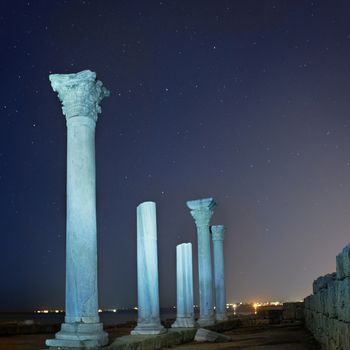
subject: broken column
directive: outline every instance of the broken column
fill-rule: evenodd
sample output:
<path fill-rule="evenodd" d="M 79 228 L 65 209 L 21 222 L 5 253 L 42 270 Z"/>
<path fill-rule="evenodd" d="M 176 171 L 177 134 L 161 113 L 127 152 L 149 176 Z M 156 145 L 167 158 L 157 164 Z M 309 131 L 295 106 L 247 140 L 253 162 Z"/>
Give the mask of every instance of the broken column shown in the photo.
<path fill-rule="evenodd" d="M 216 301 L 216 307 L 215 311 L 216 316 L 216 320 L 221 321 L 227 320 L 226 305 L 225 281 L 224 270 L 224 249 L 223 244 L 225 228 L 223 225 L 216 225 L 211 227 L 212 236 L 213 244 L 214 266 L 215 289 Z"/>
<path fill-rule="evenodd" d="M 137 208 L 137 275 L 138 297 L 138 322 L 136 327 L 131 333 L 132 335 L 143 334 L 159 334 L 166 331 L 160 322 L 159 307 L 158 267 L 157 245 L 156 203 L 152 202 L 143 202 Z"/>
<path fill-rule="evenodd" d="M 198 261 L 199 283 L 200 316 L 198 322 L 200 326 L 205 326 L 213 324 L 215 320 L 213 302 L 213 286 L 211 262 L 210 235 L 209 224 L 211 217 L 213 214 L 213 209 L 216 205 L 215 201 L 211 198 L 205 198 L 207 199 L 192 200 L 187 202 L 187 206 L 191 210 L 191 214 L 194 218 L 197 229 L 198 249 Z"/>
<path fill-rule="evenodd" d="M 66 118 L 67 126 L 67 209 L 66 246 L 66 292 L 65 321 L 61 326 L 61 330 L 55 335 L 55 339 L 46 340 L 46 345 L 53 347 L 61 347 L 88 348 L 102 346 L 108 343 L 108 336 L 103 330 L 103 326 L 99 319 L 98 310 L 97 261 L 96 199 L 95 162 L 95 128 L 98 115 L 101 111 L 99 104 L 102 99 L 110 94 L 100 81 L 96 81 L 96 73 L 86 70 L 75 74 L 53 74 L 49 77 L 53 90 L 57 92 L 59 98 L 63 105 L 62 110 Z"/>
<path fill-rule="evenodd" d="M 192 243 L 184 243 L 176 246 L 176 270 L 177 292 L 177 316 L 176 320 L 172 326 L 176 328 L 190 328 L 195 327 L 194 315 L 193 302 L 193 280 L 192 257 Z"/>

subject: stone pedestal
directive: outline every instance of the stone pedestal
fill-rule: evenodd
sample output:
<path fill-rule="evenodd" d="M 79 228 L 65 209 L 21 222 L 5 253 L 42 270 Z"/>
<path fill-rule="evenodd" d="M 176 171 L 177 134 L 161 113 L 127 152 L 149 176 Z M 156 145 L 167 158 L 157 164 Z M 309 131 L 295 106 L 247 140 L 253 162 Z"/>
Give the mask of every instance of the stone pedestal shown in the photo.
<path fill-rule="evenodd" d="M 192 257 L 192 243 L 184 243 L 176 246 L 176 254 L 177 298 L 177 316 L 176 320 L 171 327 L 178 328 L 191 328 L 195 327 L 193 303 L 193 280 Z"/>
<path fill-rule="evenodd" d="M 159 334 L 166 331 L 160 322 L 159 309 L 159 297 L 158 274 L 157 241 L 156 206 L 155 202 L 143 202 L 137 208 L 137 267 L 138 301 L 138 322 L 137 326 L 131 333 L 132 335 L 145 334 Z"/>
<path fill-rule="evenodd" d="M 210 236 L 209 224 L 211 217 L 213 214 L 213 209 L 216 205 L 215 201 L 211 198 L 203 199 L 188 201 L 187 204 L 195 221 L 197 227 L 198 249 L 198 262 L 199 282 L 200 316 L 198 322 L 200 326 L 212 325 L 215 321 L 213 302 L 213 285 L 211 261 Z"/>
<path fill-rule="evenodd" d="M 224 253 L 223 244 L 225 228 L 223 225 L 216 225 L 211 227 L 212 236 L 213 244 L 214 266 L 215 285 L 216 305 L 216 320 L 221 321 L 227 320 L 226 303 L 225 283 L 224 268 Z"/>
<path fill-rule="evenodd" d="M 76 74 L 54 74 L 49 76 L 53 90 L 57 92 L 63 105 L 62 109 L 66 119 L 68 131 L 67 136 L 67 204 L 66 249 L 66 291 L 65 322 L 54 338 L 46 341 L 46 345 L 53 347 L 89 348 L 102 346 L 108 344 L 108 335 L 104 332 L 98 316 L 97 258 L 96 204 L 95 185 L 95 127 L 98 115 L 101 111 L 98 103 L 110 93 L 102 86 L 102 82 L 96 80 L 96 73 L 86 70 Z"/>

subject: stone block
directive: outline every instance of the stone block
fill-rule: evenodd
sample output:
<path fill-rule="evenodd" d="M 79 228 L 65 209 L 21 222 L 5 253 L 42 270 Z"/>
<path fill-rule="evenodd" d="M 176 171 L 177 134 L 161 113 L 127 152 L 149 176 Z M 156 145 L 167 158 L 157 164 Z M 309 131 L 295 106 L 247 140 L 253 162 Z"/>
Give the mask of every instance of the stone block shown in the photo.
<path fill-rule="evenodd" d="M 342 252 L 337 255 L 336 260 L 336 269 L 337 279 L 342 280 L 347 277 L 350 277 L 350 244 L 349 244 L 343 248 Z"/>
<path fill-rule="evenodd" d="M 103 348 L 105 350 L 155 350 L 173 347 L 184 343 L 193 341 L 196 331 L 195 329 L 181 329 L 173 330 L 171 329 L 166 333 L 158 335 L 137 335 L 123 336 L 115 339 L 113 343 L 108 346 Z"/>
<path fill-rule="evenodd" d="M 334 346 L 339 346 L 340 340 L 340 326 L 339 328 L 340 321 L 339 321 L 336 319 L 331 319 L 329 320 L 330 328 L 330 338 L 332 339 L 332 343 L 336 345 Z"/>
<path fill-rule="evenodd" d="M 330 318 L 337 318 L 337 291 L 338 281 L 333 281 L 335 282 L 328 286 L 327 292 L 326 305 L 325 314 Z"/>
<path fill-rule="evenodd" d="M 313 307 L 314 297 L 313 295 L 309 295 L 311 296 L 307 297 L 307 300 L 305 304 L 305 308 L 311 311 L 313 311 Z"/>
<path fill-rule="evenodd" d="M 321 314 L 326 315 L 326 307 L 327 301 L 328 289 L 321 289 L 319 293 L 319 310 L 318 310 Z"/>
<path fill-rule="evenodd" d="M 232 338 L 228 336 L 218 333 L 202 328 L 199 328 L 196 333 L 194 340 L 198 342 L 225 342 L 232 341 Z"/>
<path fill-rule="evenodd" d="M 322 312 L 321 311 L 321 298 L 320 293 L 318 293 L 314 295 L 314 311 L 316 311 L 318 313 Z"/>
<path fill-rule="evenodd" d="M 321 290 L 327 288 L 329 283 L 333 282 L 336 278 L 336 273 L 332 273 L 322 276 L 318 277 L 313 283 L 313 293 L 316 294 Z"/>
<path fill-rule="evenodd" d="M 52 347 L 74 347 L 78 348 L 80 347 L 89 349 L 106 345 L 108 342 L 108 334 L 103 331 L 103 327 L 102 323 L 91 324 L 77 323 L 73 324 L 67 323 L 63 323 L 61 326 L 61 330 L 55 335 L 55 339 L 46 339 L 46 345 Z"/>
<path fill-rule="evenodd" d="M 336 302 L 336 308 L 337 316 L 340 321 L 346 322 L 350 322 L 350 278 L 345 278 L 345 279 L 338 281 L 336 291 L 337 295 Z"/>
<path fill-rule="evenodd" d="M 338 327 L 337 335 L 337 339 L 336 341 L 339 349 L 350 349 L 349 327 L 349 325 L 343 322 L 339 322 L 338 320 L 337 329 Z"/>

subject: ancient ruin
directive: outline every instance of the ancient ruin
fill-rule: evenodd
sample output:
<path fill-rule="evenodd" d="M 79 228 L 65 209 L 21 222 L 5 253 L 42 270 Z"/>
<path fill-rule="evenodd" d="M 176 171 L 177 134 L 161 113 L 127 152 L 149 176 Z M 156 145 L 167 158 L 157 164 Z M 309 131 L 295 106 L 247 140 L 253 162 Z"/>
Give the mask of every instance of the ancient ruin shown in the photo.
<path fill-rule="evenodd" d="M 184 243 L 176 246 L 176 284 L 177 288 L 176 292 L 177 302 L 177 315 L 176 320 L 171 327 L 187 328 L 195 327 L 194 313 L 193 302 L 193 279 L 192 256 L 192 243 Z"/>
<path fill-rule="evenodd" d="M 201 326 L 211 325 L 215 322 L 213 294 L 213 283 L 211 257 L 211 248 L 209 224 L 211 218 L 213 214 L 213 210 L 216 204 L 213 198 L 207 198 L 205 199 L 201 199 L 188 201 L 187 205 L 190 210 L 195 222 L 197 228 L 198 250 L 198 262 L 199 282 L 200 316 L 198 322 Z"/>
<path fill-rule="evenodd" d="M 305 323 L 307 327 L 325 350 L 338 349 L 350 349 L 350 245 L 347 245 L 336 258 L 336 273 L 329 274 L 320 277 L 313 282 L 313 294 L 305 298 Z"/>
<path fill-rule="evenodd" d="M 138 320 L 137 327 L 131 333 L 132 335 L 143 334 L 159 334 L 165 332 L 164 327 L 160 324 L 159 307 L 158 265 L 157 242 L 156 204 L 153 202 L 143 202 L 137 208 L 137 276 L 138 298 Z"/>
<path fill-rule="evenodd" d="M 215 290 L 216 304 L 215 314 L 216 320 L 221 321 L 227 320 L 226 305 L 225 277 L 224 266 L 224 248 L 223 243 L 224 239 L 225 227 L 222 225 L 212 225 L 211 228 L 212 237 L 213 245 L 214 269 Z"/>
<path fill-rule="evenodd" d="M 66 252 L 66 292 L 65 321 L 61 326 L 61 330 L 55 335 L 55 339 L 46 340 L 46 345 L 54 347 L 84 347 L 102 346 L 108 343 L 108 335 L 104 331 L 98 315 L 97 255 L 96 207 L 95 180 L 95 128 L 98 115 L 101 111 L 99 104 L 103 98 L 109 95 L 108 90 L 102 86 L 102 81 L 96 81 L 96 73 L 86 70 L 76 74 L 53 74 L 49 76 L 53 90 L 57 92 L 59 98 L 63 105 L 62 110 L 67 122 L 67 203 Z"/>
<path fill-rule="evenodd" d="M 51 347 L 72 348 L 97 348 L 108 344 L 108 335 L 103 331 L 98 312 L 97 257 L 96 200 L 95 159 L 95 128 L 98 115 L 101 111 L 99 104 L 103 98 L 110 94 L 96 78 L 95 72 L 86 70 L 75 74 L 54 74 L 49 76 L 53 90 L 57 92 L 67 124 L 67 232 L 66 255 L 66 294 L 65 321 L 54 339 L 48 339 L 45 344 Z M 130 334 L 134 335 L 161 334 L 166 331 L 160 321 L 158 271 L 156 204 L 152 202 L 143 202 L 137 208 L 137 267 L 138 301 L 138 322 L 136 328 Z M 216 204 L 212 198 L 207 198 L 186 202 L 196 223 L 198 239 L 199 288 L 200 300 L 200 315 L 199 322 L 201 326 L 211 325 L 215 322 L 209 222 Z M 197 326 L 194 318 L 193 295 L 192 243 L 185 243 L 177 246 L 177 318 L 172 327 L 177 328 L 193 328 Z M 217 320 L 226 320 L 223 251 L 224 226 L 219 225 L 212 228 L 214 256 Z"/>

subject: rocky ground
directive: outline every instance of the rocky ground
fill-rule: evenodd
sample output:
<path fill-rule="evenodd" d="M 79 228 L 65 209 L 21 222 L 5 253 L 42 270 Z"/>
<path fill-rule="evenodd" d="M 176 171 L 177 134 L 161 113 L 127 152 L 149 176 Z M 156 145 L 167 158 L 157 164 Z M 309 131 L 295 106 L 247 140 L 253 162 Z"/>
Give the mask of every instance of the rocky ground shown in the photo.
<path fill-rule="evenodd" d="M 45 340 L 50 338 L 54 338 L 54 333 L 50 333 L 48 334 L 38 334 L 18 335 L 4 336 L 0 336 L 0 350 L 36 350 L 45 349 Z M 130 326 L 129 324 L 122 325 L 113 327 L 109 327 L 105 330 L 108 332 L 110 341 L 116 338 L 121 336 L 130 334 L 130 332 L 134 327 L 134 325 Z"/>
<path fill-rule="evenodd" d="M 174 349 L 180 350 L 206 350 L 221 349 L 232 350 L 236 349 L 255 350 L 317 350 L 319 348 L 310 334 L 302 325 L 285 325 L 265 325 L 253 327 L 244 327 L 225 332 L 224 334 L 231 336 L 234 341 L 225 343 L 192 343 L 179 346 Z M 0 336 L 0 350 L 37 350 L 45 348 L 44 344 L 46 339 L 53 337 L 53 334 L 32 334 L 26 335 Z M 127 324 L 114 327 L 107 328 L 111 342 L 117 337 L 130 334 L 130 331 L 133 327 Z"/>
<path fill-rule="evenodd" d="M 301 325 L 285 325 L 271 325 L 252 327 L 245 327 L 236 329 L 223 333 L 232 337 L 234 341 L 225 343 L 215 343 L 211 344 L 207 343 L 192 343 L 179 346 L 175 349 L 182 350 L 206 350 L 221 349 L 232 350 L 236 349 L 255 350 L 316 350 L 320 349 L 309 332 Z"/>

